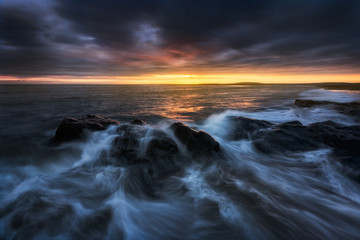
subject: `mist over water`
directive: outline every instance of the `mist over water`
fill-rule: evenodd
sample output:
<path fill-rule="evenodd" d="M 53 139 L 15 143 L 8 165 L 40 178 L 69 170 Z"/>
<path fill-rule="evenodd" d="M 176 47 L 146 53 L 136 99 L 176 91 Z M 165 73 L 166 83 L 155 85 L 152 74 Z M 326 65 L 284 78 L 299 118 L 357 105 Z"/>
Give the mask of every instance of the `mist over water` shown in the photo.
<path fill-rule="evenodd" d="M 293 105 L 294 99 L 311 99 L 324 101 L 345 102 L 360 101 L 360 94 L 356 92 L 319 90 L 309 85 L 220 86 L 89 86 L 0 85 L 0 183 L 0 239 L 358 239 L 360 235 L 360 185 L 346 174 L 347 168 L 332 159 L 332 148 L 323 148 L 311 151 L 287 152 L 267 154 L 256 150 L 251 139 L 233 140 L 228 137 L 235 129 L 230 117 L 237 116 L 265 120 L 278 124 L 296 120 L 305 125 L 330 120 L 345 126 L 360 124 L 357 119 L 339 112 L 329 106 L 319 106 L 311 108 L 299 108 Z M 116 130 L 135 118 L 144 119 L 151 124 L 136 127 L 140 153 L 144 155 L 149 142 L 161 133 L 174 140 L 179 147 L 179 161 L 184 169 L 150 183 L 139 167 L 127 167 L 116 163 L 111 155 L 111 142 L 123 133 Z M 121 126 L 110 126 L 107 130 L 91 133 L 85 141 L 76 141 L 53 146 L 49 142 L 62 118 L 80 116 L 86 114 L 98 114 L 118 120 Z M 183 121 L 194 129 L 207 131 L 220 145 L 224 155 L 205 158 L 197 158 L 192 156 L 168 127 L 176 121 Z M 154 190 L 150 195 L 149 188 Z"/>

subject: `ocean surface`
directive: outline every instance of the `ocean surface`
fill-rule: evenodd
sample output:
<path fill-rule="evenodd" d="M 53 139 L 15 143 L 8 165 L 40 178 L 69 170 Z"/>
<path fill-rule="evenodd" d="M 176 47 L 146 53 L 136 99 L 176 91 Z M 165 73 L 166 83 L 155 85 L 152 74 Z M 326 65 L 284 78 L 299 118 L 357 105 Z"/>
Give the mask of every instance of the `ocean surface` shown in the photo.
<path fill-rule="evenodd" d="M 345 174 L 341 165 L 330 158 L 331 148 L 291 153 L 265 154 L 255 149 L 251 140 L 230 140 L 226 137 L 231 130 L 229 116 L 237 116 L 268 121 L 277 124 L 298 120 L 304 125 L 330 120 L 343 126 L 359 125 L 358 120 L 327 105 L 304 108 L 294 106 L 294 99 L 305 99 L 343 103 L 360 101 L 360 91 L 328 90 L 309 85 L 0 85 L 0 239 L 360 239 L 360 184 Z M 112 118 L 124 125 L 136 118 L 150 123 L 145 128 L 146 134 L 138 138 L 144 148 L 155 130 L 160 130 L 170 135 L 168 127 L 175 122 L 181 121 L 193 128 L 207 132 L 219 143 L 226 157 L 205 164 L 191 159 L 182 172 L 161 179 L 161 187 L 157 188 L 155 196 L 143 195 L 137 185 L 136 178 L 126 167 L 109 164 L 99 164 L 100 159 L 107 158 L 111 143 L 118 134 L 114 126 L 104 131 L 92 133 L 85 141 L 67 143 L 55 146 L 49 143 L 62 119 L 66 117 L 79 117 L 88 114 L 94 114 Z M 185 157 L 187 149 L 180 149 Z"/>

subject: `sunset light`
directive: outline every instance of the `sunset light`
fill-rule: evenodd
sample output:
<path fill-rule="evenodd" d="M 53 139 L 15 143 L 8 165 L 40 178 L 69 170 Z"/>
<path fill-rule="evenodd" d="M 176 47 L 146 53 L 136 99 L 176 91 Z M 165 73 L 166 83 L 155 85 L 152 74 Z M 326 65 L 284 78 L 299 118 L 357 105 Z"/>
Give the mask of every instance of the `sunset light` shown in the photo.
<path fill-rule="evenodd" d="M 356 83 L 360 81 L 360 74 L 298 74 L 294 75 L 282 74 L 203 74 L 190 74 L 186 75 L 182 74 L 149 74 L 151 75 L 128 76 L 87 76 L 89 77 L 59 76 L 27 77 L 26 78 L 10 77 L 5 76 L 1 77 L 4 83 L 34 83 L 57 84 L 230 84 L 247 82 L 252 83 L 275 84 L 290 84 L 332 82 L 341 82 Z"/>

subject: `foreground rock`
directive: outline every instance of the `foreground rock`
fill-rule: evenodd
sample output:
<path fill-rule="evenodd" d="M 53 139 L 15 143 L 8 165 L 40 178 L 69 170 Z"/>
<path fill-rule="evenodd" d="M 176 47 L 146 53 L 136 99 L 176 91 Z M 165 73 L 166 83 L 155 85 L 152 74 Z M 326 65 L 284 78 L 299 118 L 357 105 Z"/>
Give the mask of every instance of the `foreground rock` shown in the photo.
<path fill-rule="evenodd" d="M 104 130 L 111 125 L 119 125 L 119 122 L 115 120 L 100 116 L 94 115 L 85 115 L 79 118 L 64 118 L 57 129 L 55 135 L 52 139 L 53 142 L 57 144 L 69 141 L 80 139 L 86 135 L 84 131 L 99 131 Z"/>
<path fill-rule="evenodd" d="M 125 124 L 120 124 L 114 120 L 100 116 L 91 115 L 87 115 L 80 118 L 64 118 L 60 124 L 52 141 L 56 143 L 61 143 L 81 139 L 85 137 L 88 131 L 99 131 L 104 130 L 109 126 L 113 124 L 118 126 L 116 132 L 117 135 L 111 143 L 110 151 L 110 155 L 100 160 L 101 164 L 108 164 L 129 167 L 135 172 L 142 175 L 138 180 L 149 187 L 149 179 L 156 178 L 161 178 L 178 171 L 181 171 L 187 163 L 206 157 L 210 157 L 220 153 L 221 151 L 219 143 L 213 139 L 210 135 L 202 131 L 197 131 L 182 123 L 174 123 L 167 129 L 162 130 L 152 128 L 144 121 L 137 119 Z M 189 155 L 181 151 L 177 143 L 184 145 Z"/>
<path fill-rule="evenodd" d="M 171 125 L 170 128 L 174 133 L 177 138 L 185 145 L 188 151 L 194 155 L 198 155 L 209 156 L 215 153 L 220 153 L 221 151 L 219 143 L 207 133 L 203 131 L 197 131 L 184 124 L 180 122 L 178 122 Z"/>

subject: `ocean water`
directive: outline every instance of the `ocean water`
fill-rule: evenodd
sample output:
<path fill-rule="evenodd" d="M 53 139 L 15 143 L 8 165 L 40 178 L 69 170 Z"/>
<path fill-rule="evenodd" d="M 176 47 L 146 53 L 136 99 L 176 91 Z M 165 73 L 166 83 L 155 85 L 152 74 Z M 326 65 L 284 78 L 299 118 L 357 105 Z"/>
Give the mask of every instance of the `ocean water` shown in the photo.
<path fill-rule="evenodd" d="M 328 148 L 288 154 L 264 154 L 255 149 L 251 140 L 230 141 L 226 137 L 232 129 L 228 116 L 240 116 L 280 123 L 298 120 L 304 125 L 329 120 L 347 126 L 360 124 L 357 120 L 326 105 L 309 108 L 298 108 L 293 105 L 294 99 L 307 99 L 331 101 L 340 103 L 360 101 L 360 93 L 356 91 L 340 91 L 321 89 L 311 85 L 0 85 L 0 239 L 360 239 L 360 185 L 344 174 L 343 167 L 329 157 L 332 150 Z M 213 159 L 205 164 L 190 158 L 183 172 L 169 176 L 161 180 L 161 186 L 156 186 L 156 196 L 144 196 L 136 174 L 126 167 L 100 163 L 108 157 L 112 142 L 118 134 L 115 125 L 104 131 L 92 133 L 86 141 L 66 143 L 59 146 L 50 145 L 49 141 L 63 117 L 78 117 L 86 114 L 95 114 L 113 118 L 124 124 L 136 118 L 149 122 L 139 135 L 140 147 L 145 148 L 156 130 L 161 130 L 170 136 L 174 137 L 168 128 L 173 122 L 181 121 L 196 129 L 205 131 L 218 141 L 225 154 L 224 159 Z M 186 150 L 179 145 L 181 153 L 187 157 Z"/>

